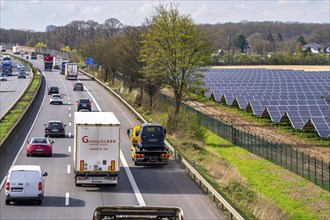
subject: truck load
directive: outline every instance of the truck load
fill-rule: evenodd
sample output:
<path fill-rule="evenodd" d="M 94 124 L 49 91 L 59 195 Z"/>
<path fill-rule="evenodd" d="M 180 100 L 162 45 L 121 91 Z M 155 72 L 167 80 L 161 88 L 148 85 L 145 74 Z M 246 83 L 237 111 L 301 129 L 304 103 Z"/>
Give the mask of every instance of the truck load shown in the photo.
<path fill-rule="evenodd" d="M 0 51 L 2 52 L 6 52 L 6 45 L 0 45 Z"/>
<path fill-rule="evenodd" d="M 174 207 L 168 206 L 170 207 L 146 206 L 99 206 L 94 209 L 93 216 L 93 220 L 116 219 L 120 220 L 121 218 L 126 220 L 130 219 L 149 220 L 153 219 L 162 220 L 183 220 L 183 210 L 178 207 Z"/>
<path fill-rule="evenodd" d="M 60 63 L 62 59 L 61 57 L 57 56 L 55 57 L 53 57 L 53 68 L 56 69 L 60 69 Z"/>
<path fill-rule="evenodd" d="M 13 46 L 13 54 L 20 54 L 21 50 L 20 46 Z"/>
<path fill-rule="evenodd" d="M 10 61 L 2 61 L 1 66 L 1 72 L 2 74 L 0 75 L 7 76 L 12 76 L 12 62 Z"/>
<path fill-rule="evenodd" d="M 78 64 L 76 63 L 66 63 L 65 66 L 65 79 L 72 79 L 77 80 L 78 74 Z"/>
<path fill-rule="evenodd" d="M 44 56 L 44 70 L 47 71 L 52 71 L 53 63 L 53 56 L 49 56 L 51 55 L 47 56 Z"/>
<path fill-rule="evenodd" d="M 65 60 L 61 60 L 60 63 L 60 74 L 64 75 L 65 73 L 65 65 L 71 61 Z"/>
<path fill-rule="evenodd" d="M 113 112 L 75 112 L 74 115 L 74 155 L 73 153 L 75 182 L 76 186 L 87 185 L 100 185 L 109 184 L 114 186 L 117 185 L 120 171 L 120 123 Z"/>
<path fill-rule="evenodd" d="M 162 125 L 158 124 L 144 123 L 144 124 L 135 126 L 127 130 L 127 134 L 131 140 L 131 157 L 134 162 L 135 166 L 143 165 L 141 166 L 150 165 L 164 165 L 168 164 L 170 155 L 168 150 L 165 145 L 164 140 L 165 142 L 166 129 Z"/>

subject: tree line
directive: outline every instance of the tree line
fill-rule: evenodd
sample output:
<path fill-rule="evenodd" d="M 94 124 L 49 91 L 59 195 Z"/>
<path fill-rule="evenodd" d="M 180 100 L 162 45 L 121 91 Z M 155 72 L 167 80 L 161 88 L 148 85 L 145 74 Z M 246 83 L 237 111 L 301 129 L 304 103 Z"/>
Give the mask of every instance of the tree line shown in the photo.
<path fill-rule="evenodd" d="M 71 57 L 74 62 L 84 62 L 85 58 L 92 57 L 96 63 L 102 66 L 101 76 L 104 81 L 110 81 L 114 83 L 115 76 L 120 72 L 123 78 L 124 86 L 130 90 L 139 89 L 139 96 L 136 101 L 140 105 L 145 94 L 149 97 L 149 107 L 153 106 L 153 98 L 159 89 L 165 86 L 171 87 L 175 97 L 175 112 L 169 120 L 175 125 L 176 120 L 184 94 L 190 91 L 201 91 L 202 73 L 210 64 L 270 64 L 300 64 L 301 60 L 310 64 L 324 62 L 329 65 L 329 60 L 302 51 L 301 46 L 308 42 L 314 42 L 322 44 L 330 41 L 328 24 L 315 24 L 272 22 L 248 22 L 217 24 L 213 25 L 207 24 L 196 25 L 189 16 L 180 14 L 178 7 L 173 4 L 165 5 L 161 4 L 155 8 L 155 14 L 147 19 L 139 26 L 125 26 L 117 18 L 110 18 L 101 24 L 92 20 L 86 21 L 73 21 L 64 26 L 48 26 L 45 32 L 36 32 L 28 30 L 1 29 L 0 42 L 16 43 L 28 46 L 45 46 L 49 48 L 66 50 L 70 52 Z"/>

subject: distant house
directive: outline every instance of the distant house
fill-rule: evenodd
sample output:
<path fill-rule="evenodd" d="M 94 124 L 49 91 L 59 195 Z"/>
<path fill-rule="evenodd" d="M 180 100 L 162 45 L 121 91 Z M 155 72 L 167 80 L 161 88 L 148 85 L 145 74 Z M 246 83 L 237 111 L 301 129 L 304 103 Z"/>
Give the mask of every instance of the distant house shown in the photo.
<path fill-rule="evenodd" d="M 328 43 L 324 43 L 323 46 L 323 52 L 328 53 L 330 53 L 330 42 L 326 42 Z"/>
<path fill-rule="evenodd" d="M 306 48 L 310 48 L 312 53 L 314 53 L 315 54 L 320 52 L 321 50 L 322 52 L 322 47 L 321 45 L 314 42 L 307 44 L 302 46 L 302 50 L 305 51 L 308 49 Z"/>

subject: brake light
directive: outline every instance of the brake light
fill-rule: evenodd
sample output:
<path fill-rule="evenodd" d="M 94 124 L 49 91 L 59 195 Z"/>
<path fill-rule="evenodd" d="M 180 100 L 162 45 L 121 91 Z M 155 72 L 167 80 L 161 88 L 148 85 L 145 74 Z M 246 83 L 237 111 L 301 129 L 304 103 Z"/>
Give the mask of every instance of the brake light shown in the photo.
<path fill-rule="evenodd" d="M 162 153 L 161 156 L 163 158 L 169 158 L 170 156 L 170 154 L 168 153 Z"/>
<path fill-rule="evenodd" d="M 6 182 L 6 190 L 10 190 L 10 182 Z"/>
<path fill-rule="evenodd" d="M 39 182 L 38 185 L 38 190 L 41 191 L 42 189 L 42 182 Z"/>
<path fill-rule="evenodd" d="M 144 154 L 137 153 L 136 156 L 137 158 L 141 158 L 144 157 Z"/>

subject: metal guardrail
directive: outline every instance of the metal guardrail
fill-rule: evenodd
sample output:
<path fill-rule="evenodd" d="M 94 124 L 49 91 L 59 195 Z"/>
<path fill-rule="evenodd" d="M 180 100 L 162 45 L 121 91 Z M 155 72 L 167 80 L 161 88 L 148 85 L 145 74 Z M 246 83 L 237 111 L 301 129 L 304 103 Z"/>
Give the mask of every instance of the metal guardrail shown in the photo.
<path fill-rule="evenodd" d="M 168 141 L 165 141 L 165 143 L 168 148 L 171 152 L 172 155 L 174 155 L 175 159 L 180 158 L 180 162 L 185 166 L 185 169 L 187 169 L 189 173 L 189 175 L 193 175 L 196 182 L 199 181 L 200 187 L 203 185 L 205 188 L 207 193 L 212 195 L 212 200 L 215 204 L 217 201 L 221 203 L 221 208 L 223 212 L 225 209 L 230 212 L 230 219 L 244 220 L 244 219 L 226 200 L 207 182 L 189 162 L 182 157 Z M 102 81 L 87 73 L 81 70 L 78 70 L 81 72 L 91 78 L 95 80 L 99 83 L 105 88 L 107 89 L 122 102 L 136 115 L 140 118 L 140 120 L 146 123 L 147 122 L 149 122 L 139 113 L 127 102 L 119 95 L 113 90 L 102 82 Z"/>

